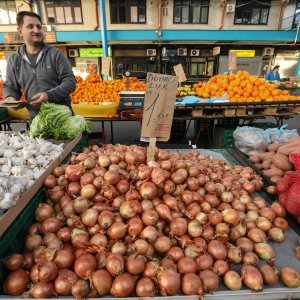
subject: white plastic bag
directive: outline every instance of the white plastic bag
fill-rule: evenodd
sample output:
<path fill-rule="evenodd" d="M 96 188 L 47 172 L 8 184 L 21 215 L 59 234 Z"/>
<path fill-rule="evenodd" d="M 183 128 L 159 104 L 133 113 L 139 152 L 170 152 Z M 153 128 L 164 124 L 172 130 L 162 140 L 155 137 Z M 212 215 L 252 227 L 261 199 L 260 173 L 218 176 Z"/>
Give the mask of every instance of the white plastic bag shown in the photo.
<path fill-rule="evenodd" d="M 292 129 L 290 130 L 286 129 L 288 126 L 289 125 L 285 124 L 279 128 L 270 128 L 265 130 L 266 134 L 270 137 L 271 143 L 275 143 L 280 144 L 288 143 L 289 139 L 300 136 L 299 135 L 297 129 Z"/>
<path fill-rule="evenodd" d="M 254 155 L 265 152 L 267 148 L 268 144 L 272 143 L 269 137 L 265 132 L 264 130 L 259 128 L 247 126 L 242 126 L 244 127 L 237 127 L 237 129 L 233 132 L 233 136 L 235 140 L 235 145 L 240 151 L 249 156 Z"/>

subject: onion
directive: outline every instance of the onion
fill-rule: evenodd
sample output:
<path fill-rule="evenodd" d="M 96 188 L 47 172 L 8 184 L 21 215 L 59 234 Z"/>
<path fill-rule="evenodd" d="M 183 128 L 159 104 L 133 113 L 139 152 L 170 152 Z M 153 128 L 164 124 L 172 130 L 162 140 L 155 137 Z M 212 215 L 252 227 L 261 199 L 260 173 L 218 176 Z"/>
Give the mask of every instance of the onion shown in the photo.
<path fill-rule="evenodd" d="M 36 218 L 37 222 L 41 222 L 40 223 L 51 217 L 54 217 L 54 213 L 55 213 L 53 208 L 49 205 L 44 203 L 40 203 L 42 204 L 39 204 L 35 212 L 35 220 Z"/>
<path fill-rule="evenodd" d="M 258 228 L 253 228 L 249 230 L 247 236 L 252 242 L 257 243 L 261 243 L 265 241 L 266 241 L 266 236 L 265 232 Z"/>
<path fill-rule="evenodd" d="M 227 249 L 225 245 L 221 242 L 218 240 L 213 240 L 208 243 L 207 252 L 212 255 L 214 259 L 216 259 L 225 260 L 227 256 Z"/>
<path fill-rule="evenodd" d="M 175 220 L 170 223 L 170 233 L 176 236 L 182 236 L 186 233 L 187 229 L 187 220 L 183 218 L 176 218 Z"/>
<path fill-rule="evenodd" d="M 78 197 L 74 200 L 73 205 L 74 209 L 77 213 L 81 213 L 88 209 L 89 207 L 89 200 L 86 198 L 82 196 Z"/>
<path fill-rule="evenodd" d="M 242 236 L 239 228 L 237 227 L 232 227 L 229 234 L 229 241 L 234 242 L 236 241 Z"/>
<path fill-rule="evenodd" d="M 259 263 L 259 258 L 255 253 L 250 251 L 251 252 L 246 252 L 243 256 L 243 263 L 245 264 L 249 264 L 255 266 L 257 266 Z"/>
<path fill-rule="evenodd" d="M 43 182 L 44 186 L 48 189 L 51 189 L 55 187 L 56 185 L 57 187 L 57 182 L 56 178 L 52 175 L 48 175 L 44 180 L 44 184 Z"/>
<path fill-rule="evenodd" d="M 182 292 L 186 295 L 202 295 L 203 291 L 202 290 L 202 284 L 200 278 L 196 274 L 192 273 L 187 273 L 189 274 L 184 274 L 182 278 L 181 287 Z"/>
<path fill-rule="evenodd" d="M 53 295 L 55 294 L 54 287 L 52 282 L 46 282 L 48 283 L 43 282 L 39 282 L 32 286 L 32 287 L 30 290 L 30 294 L 35 298 L 41 299 L 42 298 L 49 298 Z"/>
<path fill-rule="evenodd" d="M 273 224 L 275 227 L 279 228 L 284 231 L 288 230 L 289 226 L 287 221 L 284 218 L 278 217 L 274 219 Z"/>
<path fill-rule="evenodd" d="M 96 160 L 92 157 L 87 157 L 84 161 L 84 163 L 83 164 L 86 169 L 89 170 L 93 169 L 96 165 Z"/>
<path fill-rule="evenodd" d="M 111 211 L 103 211 L 99 214 L 98 218 L 98 222 L 100 226 L 102 229 L 106 229 L 110 227 L 113 224 L 115 216 Z"/>
<path fill-rule="evenodd" d="M 255 222 L 255 223 L 257 227 L 258 228 L 264 231 L 265 232 L 266 232 L 272 227 L 272 223 L 267 218 L 263 217 L 259 217 Z"/>
<path fill-rule="evenodd" d="M 121 222 L 114 222 L 109 228 L 107 232 L 107 233 L 111 239 L 122 239 L 126 235 L 127 229 L 127 225 Z"/>
<path fill-rule="evenodd" d="M 81 190 L 81 186 L 80 186 L 79 182 L 71 182 L 67 185 L 67 189 L 66 191 L 69 196 L 76 196 L 80 195 Z"/>
<path fill-rule="evenodd" d="M 154 283 L 150 278 L 146 277 L 142 277 L 138 282 L 136 286 L 136 293 L 138 297 L 154 297 L 156 293 L 156 288 Z"/>
<path fill-rule="evenodd" d="M 104 180 L 106 180 L 109 184 L 114 185 L 120 180 L 120 176 L 117 171 L 114 171 L 110 170 L 106 172 L 104 176 Z"/>
<path fill-rule="evenodd" d="M 80 181 L 80 186 L 82 187 L 87 185 L 88 184 L 92 184 L 95 178 L 93 174 L 91 173 L 85 173 L 85 174 L 81 176 Z"/>
<path fill-rule="evenodd" d="M 128 297 L 131 295 L 135 288 L 135 284 L 136 280 L 134 276 L 129 273 L 125 273 L 119 275 L 115 277 L 114 281 L 113 281 L 111 290 L 111 294 L 116 297 Z"/>
<path fill-rule="evenodd" d="M 89 199 L 93 198 L 96 193 L 96 189 L 94 185 L 92 184 L 88 184 L 86 185 L 81 188 L 80 195 L 88 199 Z"/>
<path fill-rule="evenodd" d="M 156 204 L 155 208 L 160 218 L 164 220 L 172 221 L 171 213 L 169 207 L 166 205 L 161 203 L 157 205 Z M 151 224 L 146 224 L 149 225 Z M 154 225 L 153 223 L 152 225 Z"/>
<path fill-rule="evenodd" d="M 217 196 L 215 195 L 217 194 L 206 194 L 204 197 L 205 201 L 209 203 L 211 206 L 212 207 L 217 207 L 221 202 Z"/>
<path fill-rule="evenodd" d="M 272 195 L 276 195 L 277 193 L 277 187 L 275 186 L 268 186 L 266 189 L 268 193 Z"/>
<path fill-rule="evenodd" d="M 246 181 L 246 182 L 243 183 L 243 186 L 242 186 L 245 191 L 250 195 L 252 195 L 256 190 L 256 185 L 255 187 L 254 183 Z"/>
<path fill-rule="evenodd" d="M 133 275 L 138 275 L 142 273 L 143 273 L 145 266 L 146 260 L 144 256 L 142 255 L 141 255 L 132 254 L 127 257 L 126 264 L 127 271 Z"/>
<path fill-rule="evenodd" d="M 156 228 L 152 226 L 148 226 L 144 228 L 141 233 L 141 238 L 145 239 L 146 240 L 150 243 L 153 244 L 156 240 L 159 234 Z"/>
<path fill-rule="evenodd" d="M 31 252 L 23 252 L 23 256 L 24 262 L 23 267 L 26 271 L 30 271 L 34 264 L 33 253 Z"/>
<path fill-rule="evenodd" d="M 233 194 L 230 192 L 224 191 L 221 195 L 220 197 L 223 202 L 227 203 L 231 203 L 234 199 Z"/>
<path fill-rule="evenodd" d="M 228 235 L 230 231 L 229 225 L 225 223 L 218 223 L 215 228 L 217 234 L 222 234 L 220 235 L 226 234 Z"/>
<path fill-rule="evenodd" d="M 158 253 L 167 253 L 172 246 L 172 244 L 171 239 L 165 236 L 159 236 L 156 240 L 153 245 L 155 249 Z"/>
<path fill-rule="evenodd" d="M 216 260 L 213 266 L 213 270 L 219 275 L 217 276 L 224 276 L 226 272 L 230 271 L 229 270 L 229 266 L 228 263 L 224 260 Z"/>
<path fill-rule="evenodd" d="M 99 155 L 98 158 L 98 162 L 99 166 L 104 168 L 108 167 L 111 163 L 109 157 L 105 155 Z"/>
<path fill-rule="evenodd" d="M 106 260 L 106 269 L 114 276 L 121 274 L 124 272 L 124 257 L 119 254 L 111 254 L 113 253 L 109 254 Z"/>
<path fill-rule="evenodd" d="M 94 234 L 90 239 L 90 244 L 96 248 L 101 249 L 104 247 L 106 247 L 108 243 L 107 237 L 103 234 L 99 232 L 99 233 Z"/>
<path fill-rule="evenodd" d="M 272 209 L 268 207 L 263 207 L 265 208 L 261 208 L 260 211 L 260 215 L 261 217 L 265 217 L 269 220 L 272 221 L 276 218 L 276 214 L 275 213 Z"/>
<path fill-rule="evenodd" d="M 229 247 L 228 249 L 227 258 L 231 263 L 235 264 L 239 264 L 242 260 L 242 254 L 241 250 L 237 247 Z"/>
<path fill-rule="evenodd" d="M 142 219 L 143 223 L 147 226 L 151 226 L 151 225 L 155 226 L 159 218 L 158 212 L 154 209 L 149 209 L 145 211 L 144 211 L 142 215 Z"/>
<path fill-rule="evenodd" d="M 49 282 L 55 279 L 58 273 L 58 269 L 57 265 L 53 262 L 44 261 L 38 268 L 39 272 L 39 280 L 42 282 Z"/>
<path fill-rule="evenodd" d="M 284 218 L 286 215 L 286 211 L 284 206 L 278 202 L 273 202 L 270 207 L 271 210 L 275 212 L 276 217 L 280 217 Z"/>
<path fill-rule="evenodd" d="M 108 293 L 109 295 L 110 289 L 111 289 L 113 280 L 111 274 L 106 270 L 98 270 L 93 273 L 92 278 L 93 285 L 96 289 L 99 296 L 106 296 Z"/>
<path fill-rule="evenodd" d="M 167 253 L 167 254 L 173 261 L 177 262 L 182 258 L 184 257 L 184 253 L 182 249 L 180 247 L 174 246 L 175 247 L 171 247 Z"/>
<path fill-rule="evenodd" d="M 284 284 L 289 287 L 295 288 L 300 286 L 300 276 L 299 272 L 295 269 L 291 267 L 283 267 L 280 272 L 281 276 L 281 278 Z"/>
<path fill-rule="evenodd" d="M 240 248 L 242 252 L 249 252 L 253 251 L 253 242 L 249 239 L 245 237 L 243 237 L 239 238 L 236 242 L 236 246 Z"/>
<path fill-rule="evenodd" d="M 7 256 L 4 261 L 4 264 L 7 270 L 11 271 L 15 271 L 23 267 L 25 263 L 24 258 L 21 254 L 12 254 L 8 256 Z"/>
<path fill-rule="evenodd" d="M 41 224 L 39 223 L 34 223 L 32 224 L 31 224 L 28 230 L 28 234 L 31 235 L 36 234 L 40 234 L 42 233 L 41 228 Z"/>
<path fill-rule="evenodd" d="M 65 296 L 71 295 L 71 291 L 72 287 L 76 282 L 78 279 L 78 278 L 75 273 L 69 270 L 65 269 L 61 270 L 57 278 L 55 279 L 54 284 L 54 288 L 56 293 L 60 295 Z"/>
<path fill-rule="evenodd" d="M 130 187 L 130 185 L 128 181 L 129 180 L 121 179 L 121 181 L 120 179 L 116 185 L 116 188 L 119 193 L 121 194 L 125 194 L 129 191 Z"/>
<path fill-rule="evenodd" d="M 259 218 L 259 214 L 258 211 L 248 211 L 247 214 L 247 218 L 253 221 L 255 221 Z"/>
<path fill-rule="evenodd" d="M 138 213 L 138 214 L 142 212 L 142 208 L 139 201 L 137 200 L 132 200 L 130 201 L 123 201 L 120 207 L 120 215 L 125 219 L 129 219 L 133 217 Z"/>
<path fill-rule="evenodd" d="M 285 239 L 285 237 L 282 230 L 279 228 L 274 227 L 272 228 L 268 231 L 268 236 L 273 242 L 280 243 L 284 241 Z"/>
<path fill-rule="evenodd" d="M 219 283 L 219 279 L 218 275 L 214 272 L 210 270 L 204 270 L 202 271 L 201 271 L 199 276 L 202 282 L 202 287 L 204 292 L 207 293 L 213 292 L 217 290 L 218 288 Z"/>
<path fill-rule="evenodd" d="M 31 251 L 32 251 L 42 245 L 42 241 L 43 241 L 42 237 L 38 234 L 35 234 L 27 236 L 25 243 L 26 248 Z"/>
<path fill-rule="evenodd" d="M 87 254 L 83 254 L 76 259 L 74 265 L 74 270 L 77 276 L 81 277 L 82 278 L 86 278 L 92 275 L 92 273 L 96 270 L 97 264 L 95 257 L 89 253 L 85 253 Z"/>
<path fill-rule="evenodd" d="M 148 242 L 143 239 L 137 239 L 134 243 L 135 248 L 138 254 L 146 255 L 146 254 L 148 250 L 149 246 Z"/>
<path fill-rule="evenodd" d="M 55 187 L 47 191 L 48 193 L 48 195 L 49 199 L 56 203 L 58 203 L 59 200 L 64 194 L 65 193 L 62 187 L 59 186 L 55 186 Z"/>
<path fill-rule="evenodd" d="M 181 274 L 192 273 L 196 273 L 198 270 L 198 266 L 195 260 L 189 257 L 182 257 L 178 262 L 178 270 Z"/>
<path fill-rule="evenodd" d="M 25 270 L 19 269 L 8 274 L 8 275 L 5 280 L 3 288 L 5 294 L 17 296 L 23 294 L 25 291 L 29 282 L 29 276 Z"/>
<path fill-rule="evenodd" d="M 242 286 L 242 280 L 238 273 L 234 271 L 231 270 L 227 272 L 224 277 L 224 282 L 227 287 L 232 290 L 240 290 Z"/>
<path fill-rule="evenodd" d="M 126 245 L 122 242 L 120 241 L 118 241 L 114 243 L 111 249 L 111 253 L 116 254 L 118 254 L 122 256 L 126 254 L 127 249 Z"/>
<path fill-rule="evenodd" d="M 189 236 L 194 237 L 192 238 L 199 237 L 200 237 L 203 231 L 202 226 L 198 221 L 194 220 L 188 223 L 188 228 L 187 228 Z"/>
<path fill-rule="evenodd" d="M 137 216 L 128 220 L 127 224 L 128 228 L 127 230 L 129 235 L 134 238 L 138 236 L 143 230 L 144 226 L 142 220 L 138 217 Z"/>
<path fill-rule="evenodd" d="M 214 264 L 214 262 L 213 258 L 210 254 L 206 253 L 201 255 L 196 258 L 196 261 L 198 265 L 199 270 L 207 270 L 212 268 Z"/>
<path fill-rule="evenodd" d="M 58 178 L 59 177 L 65 174 L 65 171 L 63 167 L 59 166 L 57 167 L 55 167 L 53 171 L 53 175 Z"/>
<path fill-rule="evenodd" d="M 85 168 L 79 165 L 68 165 L 66 168 L 65 173 L 66 177 L 71 181 L 79 181 L 81 176 L 85 173 Z"/>
<path fill-rule="evenodd" d="M 71 291 L 74 298 L 79 299 L 85 298 L 89 295 L 90 291 L 90 286 L 89 282 L 83 279 L 79 279 L 72 287 Z"/>
<path fill-rule="evenodd" d="M 259 269 L 262 275 L 264 282 L 264 284 L 273 285 L 277 284 L 278 280 L 278 271 L 274 268 L 267 264 L 262 266 Z"/>
<path fill-rule="evenodd" d="M 249 288 L 252 290 L 257 291 L 257 292 L 262 291 L 263 287 L 263 278 L 261 274 L 258 269 L 251 265 L 243 265 L 242 269 L 241 270 L 241 275 L 243 279 L 243 283 Z"/>
<path fill-rule="evenodd" d="M 206 241 L 212 240 L 214 236 L 215 232 L 214 227 L 210 225 L 205 225 L 203 228 L 202 237 L 205 238 Z"/>
<path fill-rule="evenodd" d="M 141 184 L 140 189 L 140 193 L 143 199 L 150 200 L 154 199 L 156 197 L 157 193 L 157 188 L 155 184 L 151 182 L 145 182 Z"/>
<path fill-rule="evenodd" d="M 222 219 L 222 214 L 217 210 L 213 208 L 214 209 L 211 209 L 207 215 L 208 217 L 209 222 L 214 225 L 218 225 L 217 224 L 222 222 L 223 218 Z"/>
<path fill-rule="evenodd" d="M 93 226 L 97 223 L 99 214 L 97 210 L 92 208 L 89 208 L 82 213 L 81 218 L 83 224 L 87 226 Z"/>
<path fill-rule="evenodd" d="M 167 180 L 164 182 L 163 189 L 166 194 L 173 194 L 175 192 L 176 188 L 176 186 L 174 182 L 170 180 Z"/>
<path fill-rule="evenodd" d="M 171 269 L 166 269 L 161 271 L 161 272 L 158 276 L 158 281 L 160 290 L 160 294 L 163 296 L 172 296 L 178 293 L 180 288 L 181 283 L 180 276 L 177 272 Z"/>
<path fill-rule="evenodd" d="M 232 209 L 227 209 L 223 211 L 222 212 L 223 221 L 227 223 L 232 226 L 234 226 L 238 224 L 239 220 L 239 216 L 236 210 Z"/>
<path fill-rule="evenodd" d="M 269 244 L 265 243 L 258 243 L 254 245 L 254 250 L 257 255 L 261 258 L 265 260 L 270 260 L 274 258 L 275 258 L 275 253 L 273 249 Z"/>

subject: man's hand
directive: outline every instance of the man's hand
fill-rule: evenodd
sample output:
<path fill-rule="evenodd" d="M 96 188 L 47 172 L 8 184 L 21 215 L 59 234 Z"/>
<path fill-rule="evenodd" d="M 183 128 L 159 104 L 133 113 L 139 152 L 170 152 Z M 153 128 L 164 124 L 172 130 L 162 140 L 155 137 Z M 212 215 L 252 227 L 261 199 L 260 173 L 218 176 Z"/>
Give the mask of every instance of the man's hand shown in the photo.
<path fill-rule="evenodd" d="M 7 103 L 14 103 L 18 102 L 20 104 L 17 106 L 12 107 L 13 110 L 17 110 L 23 108 L 25 105 L 25 103 L 19 101 L 14 97 L 11 96 L 6 98 L 3 100 Z"/>
<path fill-rule="evenodd" d="M 41 93 L 38 93 L 32 97 L 32 100 L 35 100 L 29 103 L 32 105 L 37 107 L 41 107 L 40 106 L 43 102 L 47 102 L 48 101 L 48 97 L 47 93 L 43 92 L 39 92 Z"/>

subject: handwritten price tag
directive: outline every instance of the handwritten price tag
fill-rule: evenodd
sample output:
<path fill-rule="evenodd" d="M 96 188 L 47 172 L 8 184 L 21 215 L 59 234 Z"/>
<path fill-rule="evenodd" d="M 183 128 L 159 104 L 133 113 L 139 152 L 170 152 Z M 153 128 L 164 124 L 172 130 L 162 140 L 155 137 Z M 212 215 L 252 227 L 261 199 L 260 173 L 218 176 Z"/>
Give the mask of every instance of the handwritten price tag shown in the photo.
<path fill-rule="evenodd" d="M 111 57 L 101 57 L 102 69 L 101 74 L 108 75 L 109 75 L 110 71 L 110 67 Z"/>
<path fill-rule="evenodd" d="M 156 137 L 158 141 L 168 141 L 170 137 L 171 130 L 176 98 L 176 90 L 178 85 L 178 81 L 177 77 L 173 76 L 153 73 L 147 73 L 147 81 L 144 104 L 143 110 L 143 114 L 141 136 L 141 140 L 144 140 L 144 138 L 152 138 Z"/>

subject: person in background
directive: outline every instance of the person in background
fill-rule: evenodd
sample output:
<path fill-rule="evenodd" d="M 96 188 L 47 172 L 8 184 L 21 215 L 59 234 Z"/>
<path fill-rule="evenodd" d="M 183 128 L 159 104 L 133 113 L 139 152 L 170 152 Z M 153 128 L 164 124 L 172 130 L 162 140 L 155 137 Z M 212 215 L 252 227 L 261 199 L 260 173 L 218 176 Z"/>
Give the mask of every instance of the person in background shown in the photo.
<path fill-rule="evenodd" d="M 265 78 L 266 80 L 273 81 L 278 81 L 280 80 L 279 67 L 281 66 L 277 65 L 272 69 L 274 70 L 270 70 L 267 74 Z"/>
<path fill-rule="evenodd" d="M 70 64 L 61 50 L 44 43 L 44 34 L 42 28 L 41 18 L 38 14 L 28 11 L 20 11 L 17 16 L 17 20 L 18 32 L 23 39 L 25 44 L 19 47 L 15 54 L 10 56 L 7 65 L 7 71 L 6 80 L 3 90 L 3 99 L 8 100 L 19 101 L 21 97 L 21 88 L 24 92 L 31 121 L 38 113 L 40 107 L 43 102 L 47 102 L 65 105 L 71 108 L 71 102 L 70 93 L 74 91 L 76 87 L 76 80 Z M 20 101 L 19 108 L 23 107 Z"/>

